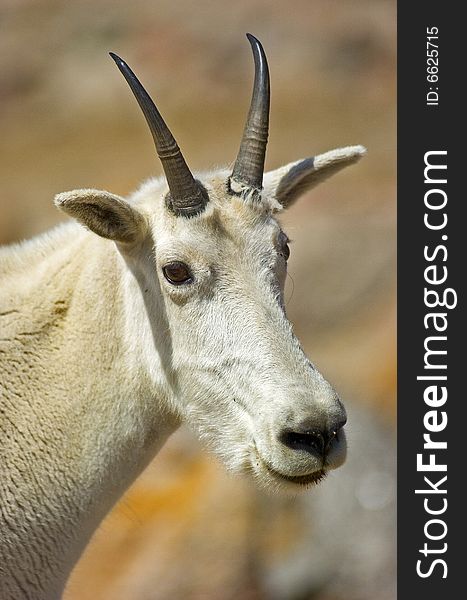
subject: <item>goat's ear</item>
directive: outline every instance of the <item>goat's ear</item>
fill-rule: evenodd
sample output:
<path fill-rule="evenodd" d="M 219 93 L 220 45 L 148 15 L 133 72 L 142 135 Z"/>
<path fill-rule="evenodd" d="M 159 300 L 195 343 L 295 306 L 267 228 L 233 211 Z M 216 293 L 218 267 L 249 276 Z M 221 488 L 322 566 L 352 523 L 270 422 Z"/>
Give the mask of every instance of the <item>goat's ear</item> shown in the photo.
<path fill-rule="evenodd" d="M 332 150 L 317 156 L 300 160 L 266 173 L 265 172 L 263 186 L 266 195 L 274 197 L 282 207 L 287 208 L 304 193 L 345 167 L 355 163 L 367 152 L 363 146 L 352 146 Z"/>
<path fill-rule="evenodd" d="M 55 198 L 55 205 L 69 215 L 99 236 L 123 243 L 134 243 L 143 237 L 146 231 L 146 221 L 142 214 L 125 200 L 120 197 L 105 191 L 90 189 L 83 189 L 60 193 Z"/>

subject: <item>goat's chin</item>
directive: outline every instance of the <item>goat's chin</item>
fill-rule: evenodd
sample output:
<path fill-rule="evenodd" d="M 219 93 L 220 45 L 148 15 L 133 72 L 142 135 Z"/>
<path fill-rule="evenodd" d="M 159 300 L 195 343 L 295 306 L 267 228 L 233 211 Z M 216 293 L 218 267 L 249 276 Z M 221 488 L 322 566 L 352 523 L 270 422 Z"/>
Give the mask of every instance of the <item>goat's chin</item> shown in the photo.
<path fill-rule="evenodd" d="M 256 483 L 265 491 L 275 493 L 283 493 L 295 495 L 299 493 L 307 490 L 315 486 L 323 480 L 326 476 L 327 472 L 327 468 L 320 468 L 305 474 L 295 475 L 286 474 L 273 467 L 256 452 L 251 458 L 248 470 L 253 477 Z"/>

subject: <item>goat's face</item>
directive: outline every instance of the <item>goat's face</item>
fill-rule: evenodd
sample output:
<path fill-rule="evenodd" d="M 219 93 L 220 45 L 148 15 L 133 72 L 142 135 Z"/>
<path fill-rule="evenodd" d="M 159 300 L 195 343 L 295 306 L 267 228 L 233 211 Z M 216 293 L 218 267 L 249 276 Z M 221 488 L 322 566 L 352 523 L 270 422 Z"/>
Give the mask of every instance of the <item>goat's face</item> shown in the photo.
<path fill-rule="evenodd" d="M 346 445 L 343 427 L 346 421 L 345 411 L 335 391 L 305 356 L 286 317 L 284 305 L 284 289 L 289 251 L 287 236 L 276 219 L 276 213 L 289 205 L 302 193 L 341 168 L 358 160 L 365 150 L 360 147 L 344 148 L 291 164 L 263 175 L 261 163 L 251 178 L 248 166 L 258 154 L 257 148 L 240 151 L 234 171 L 219 171 L 196 179 L 185 172 L 174 180 L 174 164 L 167 165 L 178 151 L 168 139 L 165 149 L 158 146 L 168 181 L 149 181 L 129 202 L 105 192 L 83 190 L 58 195 L 57 204 L 100 236 L 114 240 L 134 271 L 140 273 L 140 288 L 153 336 L 160 337 L 153 347 L 167 377 L 175 410 L 224 461 L 229 469 L 253 473 L 265 487 L 298 487 L 318 482 L 329 471 L 345 461 Z M 149 123 L 147 108 L 135 92 Z M 186 167 L 183 158 L 177 169 Z M 248 122 L 244 139 L 249 139 Z M 257 122 L 253 130 L 262 129 Z"/>
<path fill-rule="evenodd" d="M 229 467 L 253 472 L 264 484 L 304 484 L 318 481 L 327 470 L 340 465 L 345 458 L 344 409 L 335 392 L 304 355 L 285 315 L 283 296 L 288 254 L 288 238 L 274 216 L 279 204 L 271 198 L 250 199 L 228 195 L 227 188 L 229 172 L 201 179 L 209 197 L 208 207 L 199 215 L 188 219 L 177 217 L 167 211 L 145 210 L 153 216 L 151 226 L 154 241 L 156 274 L 163 297 L 171 339 L 174 386 L 182 415 Z"/>

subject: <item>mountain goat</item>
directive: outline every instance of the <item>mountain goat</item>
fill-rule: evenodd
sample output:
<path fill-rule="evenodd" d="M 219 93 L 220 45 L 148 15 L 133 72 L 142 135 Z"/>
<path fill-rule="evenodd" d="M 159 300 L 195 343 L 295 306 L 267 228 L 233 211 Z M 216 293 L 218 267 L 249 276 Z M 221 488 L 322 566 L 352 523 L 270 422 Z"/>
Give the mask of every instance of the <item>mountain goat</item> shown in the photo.
<path fill-rule="evenodd" d="M 257 39 L 248 34 L 255 60 L 255 77 L 251 105 L 234 170 L 223 169 L 194 176 L 154 103 L 126 63 L 111 53 L 141 107 L 152 134 L 166 178 L 150 179 L 128 199 L 89 188 L 56 195 L 55 205 L 78 222 L 64 224 L 36 239 L 0 250 L 0 367 L 0 598 L 50 600 L 61 597 L 67 577 L 99 522 L 182 421 L 188 423 L 231 471 L 251 474 L 264 488 L 302 488 L 317 482 L 346 459 L 345 411 L 335 391 L 305 356 L 286 317 L 283 298 L 289 240 L 275 217 L 315 184 L 362 157 L 362 146 L 342 148 L 298 161 L 263 174 L 268 128 L 269 98 L 269 72 L 263 48 Z"/>

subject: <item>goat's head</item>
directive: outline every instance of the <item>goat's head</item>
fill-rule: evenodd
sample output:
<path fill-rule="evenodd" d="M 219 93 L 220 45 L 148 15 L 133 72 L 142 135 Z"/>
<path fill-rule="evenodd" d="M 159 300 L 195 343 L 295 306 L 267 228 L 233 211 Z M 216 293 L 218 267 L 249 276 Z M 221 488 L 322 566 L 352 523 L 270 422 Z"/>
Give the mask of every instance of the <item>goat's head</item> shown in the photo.
<path fill-rule="evenodd" d="M 60 194 L 56 200 L 58 206 L 97 234 L 114 241 L 137 279 L 150 326 L 155 358 L 162 365 L 175 409 L 233 470 L 252 472 L 265 487 L 299 487 L 319 481 L 327 471 L 344 463 L 346 451 L 345 433 L 346 413 L 335 391 L 305 356 L 286 317 L 283 297 L 288 255 L 288 240 L 275 215 L 295 201 L 301 194 L 340 169 L 358 160 L 365 151 L 361 146 L 338 149 L 319 156 L 298 161 L 262 175 L 268 131 L 269 79 L 266 57 L 259 41 L 248 35 L 255 59 L 255 78 L 252 102 L 239 152 L 232 172 L 228 169 L 193 177 L 174 139 L 148 94 L 123 59 L 112 56 L 131 88 L 149 124 L 165 174 L 165 180 L 149 180 L 129 202 L 106 192 L 82 190 Z M 154 369 L 153 379 L 160 378 L 160 370 Z"/>

